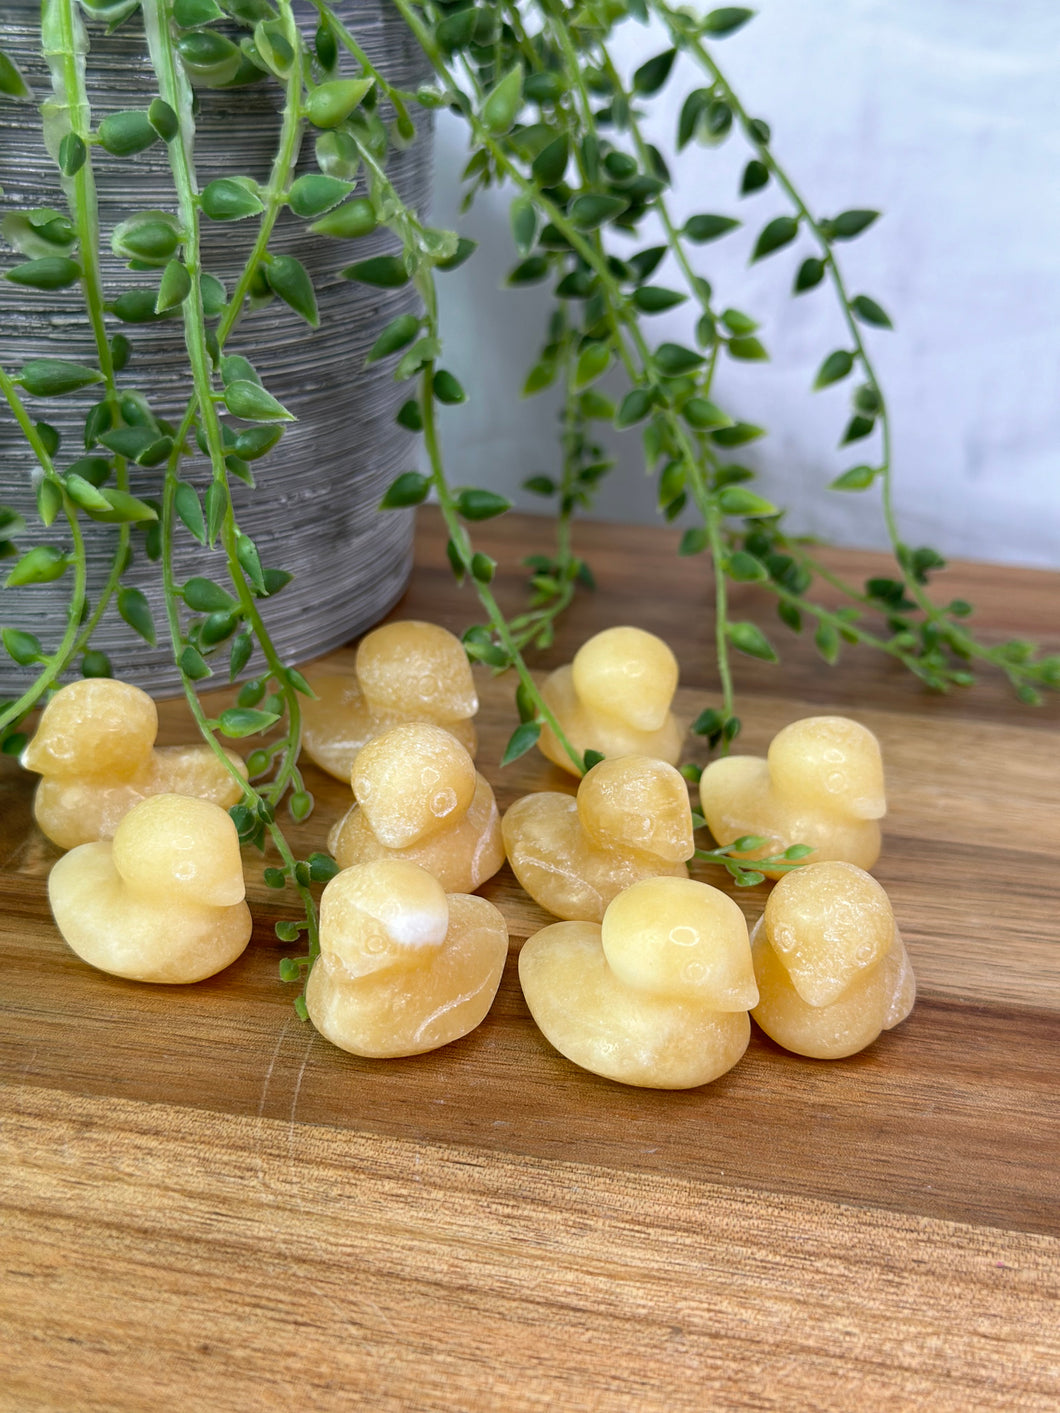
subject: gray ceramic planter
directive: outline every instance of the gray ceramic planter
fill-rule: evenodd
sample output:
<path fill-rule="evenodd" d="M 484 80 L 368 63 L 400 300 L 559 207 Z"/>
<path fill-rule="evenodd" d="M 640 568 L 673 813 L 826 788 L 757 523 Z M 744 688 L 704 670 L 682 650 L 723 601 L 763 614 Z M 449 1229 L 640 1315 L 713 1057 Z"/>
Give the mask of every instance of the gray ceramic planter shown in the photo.
<path fill-rule="evenodd" d="M 385 321 L 415 304 L 409 291 L 383 292 L 342 280 L 339 271 L 350 261 L 395 248 L 385 231 L 353 243 L 306 236 L 303 224 L 284 213 L 269 248 L 297 255 L 314 276 L 322 324 L 315 332 L 278 301 L 245 317 L 227 347 L 252 359 L 267 386 L 299 418 L 270 457 L 255 464 L 256 490 L 235 483 L 240 526 L 257 542 L 264 563 L 294 573 L 294 581 L 263 610 L 284 659 L 293 664 L 340 644 L 378 619 L 402 592 L 410 566 L 412 523 L 408 512 L 380 514 L 375 508 L 386 486 L 416 456 L 412 440 L 392 419 L 408 392 L 385 366 L 364 369 L 364 357 Z M 230 91 L 202 91 L 197 158 L 200 187 L 216 176 L 244 173 L 265 181 L 277 124 L 275 86 L 262 85 Z M 29 357 L 50 356 L 92 363 L 96 356 L 77 288 L 47 294 L 0 281 L 0 359 L 13 372 Z M 174 209 L 165 149 L 159 144 L 135 158 L 116 162 L 100 152 L 96 165 L 108 295 L 159 276 L 132 274 L 109 253 L 109 234 L 115 223 L 137 209 Z M 39 138 L 35 113 L 28 106 L 0 102 L 0 211 L 64 205 L 56 174 Z M 121 382 L 145 393 L 157 415 L 176 421 L 190 392 L 181 321 L 129 326 L 110 319 L 109 333 L 126 332 L 134 354 Z M 146 107 L 155 92 L 137 16 L 112 35 L 91 25 L 90 92 L 95 123 L 109 112 Z M 157 568 L 147 561 L 137 536 L 136 558 L 126 580 L 148 594 L 159 630 L 159 648 L 151 649 L 110 610 L 93 641 L 111 656 L 116 674 L 163 696 L 178 686 L 164 637 Z M 398 16 L 381 0 L 347 0 L 346 15 L 373 59 L 401 86 L 416 86 L 424 62 Z M 34 462 L 5 404 L 0 404 L 0 502 L 22 511 L 29 525 L 19 549 L 52 539 L 34 515 Z M 0 590 L 0 623 L 36 633 L 48 648 L 58 642 L 65 621 L 66 585 Z M 39 52 L 39 0 L 6 0 L 0 20 L 0 46 L 16 59 L 40 99 L 50 90 Z M 204 265 L 232 286 L 253 234 L 248 224 L 216 226 L 205 234 Z M 59 469 L 83 454 L 80 433 L 88 401 L 82 395 L 27 405 L 63 433 Z M 425 132 L 407 151 L 394 155 L 391 172 L 406 201 L 423 210 L 429 195 L 430 137 Z M 179 533 L 178 578 L 201 574 L 223 578 L 223 562 Z M 85 521 L 90 531 L 90 594 L 106 577 L 115 531 Z M 33 678 L 0 653 L 0 693 L 12 696 Z M 139 496 L 158 497 L 162 473 L 134 467 L 131 488 Z M 203 489 L 210 480 L 205 457 L 188 459 L 181 475 Z M 300 171 L 316 171 L 311 133 L 304 143 Z M 23 258 L 0 243 L 0 269 Z"/>

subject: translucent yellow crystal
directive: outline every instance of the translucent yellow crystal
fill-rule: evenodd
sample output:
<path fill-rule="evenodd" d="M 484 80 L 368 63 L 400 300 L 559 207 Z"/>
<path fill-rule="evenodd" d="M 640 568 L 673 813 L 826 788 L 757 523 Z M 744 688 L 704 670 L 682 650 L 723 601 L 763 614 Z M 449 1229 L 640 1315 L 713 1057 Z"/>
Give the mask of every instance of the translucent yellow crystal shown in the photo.
<path fill-rule="evenodd" d="M 687 877 L 685 862 L 695 849 L 686 782 L 672 765 L 642 755 L 629 755 L 602 760 L 581 779 L 576 798 L 557 792 L 541 792 L 521 798 L 505 814 L 502 825 L 505 848 L 516 878 L 535 901 L 561 919 L 600 921 L 610 900 L 637 881 L 661 875 Z"/>
<path fill-rule="evenodd" d="M 227 809 L 243 795 L 238 782 L 209 747 L 203 744 L 159 748 L 154 745 L 158 727 L 158 712 L 152 699 L 137 687 L 112 679 L 83 679 L 62 687 L 44 708 L 36 733 L 23 752 L 22 765 L 42 776 L 35 795 L 34 810 L 38 825 L 48 838 L 63 848 L 113 837 L 120 821 L 133 806 L 147 797 L 164 793 L 196 796 Z M 241 777 L 247 777 L 243 761 L 232 752 L 225 752 Z"/>
<path fill-rule="evenodd" d="M 813 847 L 812 861 L 845 860 L 868 870 L 879 857 L 881 837 L 878 821 L 886 812 L 882 760 L 876 736 L 859 723 L 836 715 L 801 719 L 784 728 L 772 740 L 767 757 L 729 756 L 714 761 L 704 770 L 699 787 L 703 815 L 719 846 L 751 834 L 771 840 L 757 855 L 766 856 L 798 842 Z"/>
<path fill-rule="evenodd" d="M 332 1043 L 356 1055 L 379 1058 L 419 1054 L 463 1037 L 481 1023 L 494 999 L 507 955 L 507 926 L 499 910 L 481 897 L 446 893 L 437 880 L 416 864 L 399 859 L 384 859 L 345 870 L 330 881 L 322 894 L 320 914 L 320 954 L 307 984 L 306 1003 L 312 1024 Z"/>
<path fill-rule="evenodd" d="M 142 981 L 173 983 L 196 982 L 225 968 L 243 952 L 252 933 L 236 829 L 227 812 L 206 800 L 164 793 L 142 800 L 126 813 L 112 840 L 79 844 L 55 863 L 48 878 L 49 899 L 58 928 L 74 952 L 92 965 L 111 974 Z"/>
<path fill-rule="evenodd" d="M 608 757 L 636 754 L 649 755 L 675 765 L 681 753 L 682 733 L 670 710 L 678 679 L 678 665 L 670 648 L 658 637 L 635 627 L 619 626 L 600 632 L 580 647 L 572 663 L 553 672 L 542 686 L 542 696 L 571 744 L 580 754 L 591 748 Z M 547 758 L 573 774 L 578 771 L 548 725 L 544 725 L 538 745 Z"/>
<path fill-rule="evenodd" d="M 409 723 L 393 727 L 373 739 L 358 752 L 351 778 L 356 803 L 331 831 L 327 846 L 342 869 L 384 858 L 401 858 L 421 865 L 439 879 L 447 893 L 471 892 L 494 874 L 505 861 L 499 814 L 491 787 L 475 766 L 466 750 L 446 729 L 422 723 Z"/>
<path fill-rule="evenodd" d="M 837 861 L 806 865 L 781 879 L 770 895 L 764 914 L 752 935 L 752 950 L 760 999 L 752 1014 L 759 1025 L 779 1044 L 799 1054 L 820 1058 L 840 1058 L 858 1052 L 910 1014 L 915 998 L 915 979 L 885 891 L 870 875 L 854 865 Z"/>
<path fill-rule="evenodd" d="M 479 706 L 468 658 L 458 638 L 440 626 L 414 619 L 386 624 L 366 635 L 358 647 L 353 675 L 311 677 L 310 684 L 318 697 L 303 704 L 303 747 L 310 758 L 323 769 L 342 780 L 348 780 L 357 752 L 373 737 L 395 725 L 415 720 L 445 726 L 473 756 L 478 745 L 473 720 Z"/>
<path fill-rule="evenodd" d="M 697 1086 L 715 1079 L 734 1066 L 746 1049 L 750 1032 L 747 1010 L 757 1000 L 746 925 L 739 907 L 717 889 L 686 879 L 665 877 L 637 882 L 609 904 L 601 924 L 565 921 L 543 929 L 525 942 L 519 961 L 520 982 L 531 1014 L 550 1043 L 569 1059 L 589 1071 L 635 1086 L 677 1089 Z"/>

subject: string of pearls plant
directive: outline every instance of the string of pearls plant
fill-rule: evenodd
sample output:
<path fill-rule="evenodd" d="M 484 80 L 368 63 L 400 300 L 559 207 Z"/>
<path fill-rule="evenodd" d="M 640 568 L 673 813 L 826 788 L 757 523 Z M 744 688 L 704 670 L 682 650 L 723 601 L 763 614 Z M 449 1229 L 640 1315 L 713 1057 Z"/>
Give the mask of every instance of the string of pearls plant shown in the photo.
<path fill-rule="evenodd" d="M 263 327 L 252 311 L 271 297 L 314 326 L 318 307 L 310 275 L 295 257 L 270 253 L 270 233 L 285 207 L 321 238 L 350 242 L 347 278 L 386 290 L 413 282 L 422 310 L 387 322 L 370 353 L 410 388 L 397 420 L 423 435 L 428 469 L 400 474 L 380 510 L 417 505 L 433 493 L 446 520 L 453 573 L 474 583 L 485 616 L 463 638 L 470 659 L 517 673 L 519 722 L 502 763 L 531 749 L 546 721 L 563 741 L 522 655 L 551 642 L 554 621 L 592 572 L 574 550 L 573 518 L 593 503 L 611 467 L 593 424 L 638 429 L 666 519 L 695 508 L 680 551 L 703 556 L 714 582 L 721 706 L 705 710 L 692 728 L 724 751 L 738 733 L 733 656 L 778 657 L 761 625 L 729 616 L 728 585 L 753 581 L 774 596 L 779 621 L 793 632 L 812 629 L 818 652 L 831 663 L 846 642 L 891 654 L 933 689 L 970 685 L 980 665 L 1000 668 L 1025 703 L 1060 684 L 1060 662 L 1019 641 L 987 646 L 969 629 L 970 604 L 929 597 L 928 577 L 945 562 L 935 550 L 904 545 L 894 518 L 889 412 L 863 331 L 891 324 L 872 296 L 848 293 L 837 251 L 877 219 L 869 209 L 816 217 L 773 152 L 769 124 L 748 114 L 716 59 L 716 46 L 752 18 L 750 10 L 727 7 L 700 14 L 657 0 L 393 0 L 433 75 L 417 92 L 397 87 L 371 63 L 356 35 L 323 0 L 295 9 L 289 0 L 42 0 L 40 38 L 53 85 L 39 109 L 69 209 L 8 213 L 6 278 L 27 289 L 79 291 L 97 350 L 93 365 L 48 358 L 0 369 L 0 393 L 36 458 L 36 506 L 53 542 L 21 552 L 19 516 L 0 506 L 0 554 L 12 560 L 5 585 L 69 584 L 65 631 L 51 644 L 4 622 L 2 648 L 32 675 L 23 694 L 0 709 L 2 749 L 21 751 L 23 719 L 66 674 L 109 675 L 110 664 L 91 642 L 102 616 L 117 612 L 149 642 L 158 631 L 142 592 L 122 582 L 132 555 L 155 559 L 165 587 L 167 632 L 196 724 L 223 760 L 223 739 L 256 737 L 243 801 L 232 812 L 243 840 L 277 852 L 266 881 L 298 889 L 305 918 L 276 927 L 283 941 L 306 937 L 306 956 L 284 962 L 282 975 L 302 977 L 318 949 L 312 885 L 335 869 L 325 854 L 296 859 L 278 820 L 283 803 L 297 821 L 313 809 L 299 769 L 301 675 L 280 661 L 260 612 L 262 600 L 282 591 L 289 575 L 266 567 L 234 512 L 229 480 L 275 450 L 291 415 L 262 383 L 250 358 Z M 894 551 L 894 574 L 856 585 L 841 581 L 785 530 L 783 512 L 752 489 L 753 472 L 731 456 L 765 429 L 730 417 L 712 396 L 718 361 L 767 359 L 757 320 L 737 308 L 718 308 L 698 251 L 741 225 L 735 215 L 704 211 L 678 223 L 670 207 L 676 177 L 645 134 L 645 116 L 683 53 L 703 76 L 680 107 L 676 146 L 741 138 L 749 149 L 738 198 L 769 188 L 779 209 L 756 236 L 753 260 L 793 257 L 793 294 L 828 288 L 844 316 L 846 343 L 823 356 L 814 387 L 848 381 L 852 406 L 842 443 L 872 448 L 832 484 L 836 493 L 876 492 Z M 437 404 L 461 404 L 466 392 L 445 366 L 435 281 L 474 254 L 473 242 L 431 225 L 404 203 L 387 174 L 388 151 L 413 139 L 420 114 L 445 107 L 467 124 L 466 202 L 491 185 L 511 192 L 512 286 L 549 283 L 555 304 L 524 395 L 562 385 L 561 472 L 526 484 L 557 504 L 555 554 L 531 560 L 529 608 L 506 620 L 490 588 L 496 564 L 474 546 L 470 527 L 509 508 L 494 491 L 449 485 L 437 423 Z M 270 179 L 262 185 L 237 170 L 200 188 L 196 173 L 196 89 L 251 82 L 279 84 L 283 108 Z M 92 43 L 139 12 L 158 93 L 148 107 L 93 121 L 85 79 Z M 174 189 L 170 213 L 131 211 L 115 230 L 99 229 L 93 177 L 99 163 L 129 162 L 153 144 L 166 145 Z M 167 316 L 183 319 L 188 354 L 186 405 L 157 409 L 136 390 L 136 325 Z M 202 265 L 201 231 L 224 221 L 258 225 L 241 277 L 228 289 Z M 624 82 L 611 50 L 620 23 L 661 23 L 669 42 Z M 111 527 L 114 567 L 91 605 L 86 594 L 85 520 Z M 197 696 L 201 684 L 242 678 L 257 643 L 267 671 L 241 686 L 236 705 L 211 718 Z M 177 582 L 172 550 L 179 535 L 216 548 L 217 575 Z M 46 417 L 51 398 L 84 400 L 84 446 L 65 447 Z M 696 315 L 694 347 L 653 339 L 652 317 L 691 300 Z M 105 241 L 136 270 L 137 289 L 105 291 L 99 261 Z M 14 62 L 0 51 L 0 101 L 35 101 Z M 158 493 L 149 501 L 129 494 L 129 463 L 156 469 Z M 382 225 L 393 235 L 393 253 L 358 259 L 356 241 Z M 189 457 L 208 457 L 212 479 L 202 496 L 182 473 Z M 319 172 L 296 177 L 295 160 L 304 137 L 314 139 Z M 627 253 L 649 216 L 658 219 L 665 239 Z M 627 388 L 615 403 L 600 391 L 600 379 L 617 367 Z M 760 878 L 722 849 L 711 854 L 741 882 Z M 813 597 L 819 580 L 843 595 L 843 607 L 827 607 Z M 676 288 L 653 278 L 669 258 Z M 157 280 L 144 304 L 144 271 Z"/>

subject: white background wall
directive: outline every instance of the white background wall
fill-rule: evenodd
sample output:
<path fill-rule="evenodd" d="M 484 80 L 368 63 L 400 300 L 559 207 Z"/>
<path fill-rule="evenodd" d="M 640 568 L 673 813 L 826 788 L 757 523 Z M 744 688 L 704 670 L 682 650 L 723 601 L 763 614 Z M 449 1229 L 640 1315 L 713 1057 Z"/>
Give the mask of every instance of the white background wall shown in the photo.
<path fill-rule="evenodd" d="M 891 313 L 896 332 L 867 331 L 895 426 L 896 497 L 904 536 L 951 554 L 1060 567 L 1060 2 L 1043 0 L 759 0 L 757 19 L 714 50 L 749 109 L 772 123 L 776 153 L 819 216 L 866 205 L 885 214 L 861 239 L 839 247 L 850 290 L 870 293 Z M 791 524 L 852 546 L 884 543 L 875 492 L 849 496 L 824 489 L 838 472 L 863 459 L 858 445 L 837 451 L 851 385 L 813 394 L 808 387 L 825 353 L 846 343 L 834 304 L 824 287 L 793 300 L 788 293 L 795 267 L 812 246 L 801 242 L 750 268 L 746 262 L 756 232 L 787 206 L 772 186 L 742 201 L 736 191 L 748 150 L 736 136 L 720 149 L 690 148 L 675 162 L 677 212 L 717 211 L 742 217 L 746 229 L 697 251 L 699 268 L 714 284 L 717 308 L 736 305 L 760 318 L 771 364 L 724 364 L 716 381 L 717 397 L 734 415 L 769 426 L 771 435 L 740 455 L 761 468 L 764 492 L 796 511 Z M 548 395 L 520 403 L 518 392 L 541 338 L 548 307 L 547 285 L 516 292 L 501 288 L 515 257 L 508 232 L 508 193 L 489 192 L 465 218 L 457 215 L 464 132 L 456 120 L 442 117 L 434 218 L 477 238 L 482 247 L 461 271 L 442 277 L 448 363 L 474 391 L 472 402 L 445 417 L 446 453 L 454 481 L 489 485 L 534 510 L 543 504 L 517 490 L 525 475 L 556 469 L 555 404 Z M 611 519 L 655 519 L 654 489 L 645 481 L 636 430 L 615 438 L 621 465 L 606 484 L 597 513 Z M 662 97 L 651 135 L 669 154 L 680 103 L 699 78 L 682 60 Z M 627 71 L 666 45 L 663 38 L 630 22 L 616 45 Z M 651 321 L 652 336 L 689 340 L 688 306 Z M 677 285 L 677 273 L 663 267 L 658 282 Z"/>

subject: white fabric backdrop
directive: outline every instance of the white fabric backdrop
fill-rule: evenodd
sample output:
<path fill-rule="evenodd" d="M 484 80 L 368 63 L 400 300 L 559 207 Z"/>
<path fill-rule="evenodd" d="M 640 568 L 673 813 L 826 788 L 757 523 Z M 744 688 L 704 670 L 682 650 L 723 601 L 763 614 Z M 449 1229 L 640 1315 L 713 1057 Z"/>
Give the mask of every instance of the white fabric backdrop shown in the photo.
<path fill-rule="evenodd" d="M 776 153 L 818 216 L 861 205 L 883 210 L 884 219 L 840 251 L 850 290 L 869 293 L 888 309 L 897 331 L 867 331 L 895 423 L 896 501 L 905 538 L 953 554 L 1039 565 L 1060 565 L 1060 98 L 1060 6 L 1053 0 L 813 0 L 759 0 L 757 19 L 714 51 L 750 110 L 772 123 Z M 736 190 L 748 149 L 737 136 L 720 149 L 686 148 L 673 201 L 678 212 L 717 211 L 742 217 L 747 228 L 698 251 L 700 270 L 714 283 L 717 308 L 735 305 L 759 318 L 772 363 L 722 366 L 716 396 L 733 414 L 768 426 L 772 435 L 740 454 L 763 471 L 763 491 L 796 510 L 791 525 L 852 546 L 884 543 L 875 492 L 850 496 L 824 490 L 836 473 L 863 459 L 858 447 L 835 448 L 847 415 L 849 384 L 814 394 L 808 388 L 824 354 L 845 342 L 838 314 L 824 287 L 793 300 L 788 294 L 794 269 L 811 247 L 794 246 L 749 269 L 747 259 L 754 235 L 770 217 L 788 209 L 773 187 L 741 200 Z M 548 304 L 545 285 L 518 292 L 501 288 L 515 257 L 508 232 L 508 193 L 490 192 L 460 219 L 458 180 L 464 157 L 460 123 L 444 114 L 439 124 L 435 220 L 458 226 L 482 244 L 473 261 L 442 279 L 447 364 L 475 390 L 471 403 L 444 416 L 445 444 L 453 480 L 496 487 L 529 509 L 542 507 L 517 489 L 534 471 L 555 469 L 555 403 L 548 395 L 520 403 L 517 394 L 542 335 Z M 639 460 L 639 435 L 616 436 L 621 465 L 604 486 L 598 513 L 612 519 L 654 519 L 656 502 Z M 669 155 L 680 104 L 698 77 L 681 64 L 669 82 L 653 139 Z M 628 70 L 665 46 L 663 37 L 628 23 L 617 48 Z M 689 338 L 689 318 L 682 309 L 651 320 L 655 338 Z M 664 266 L 661 283 L 679 282 Z"/>

